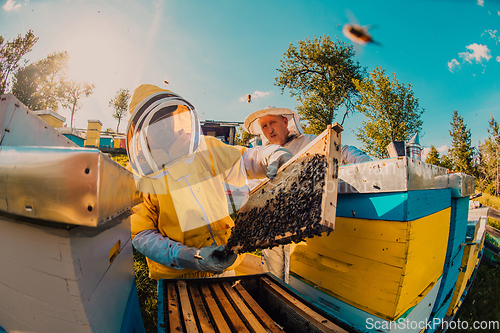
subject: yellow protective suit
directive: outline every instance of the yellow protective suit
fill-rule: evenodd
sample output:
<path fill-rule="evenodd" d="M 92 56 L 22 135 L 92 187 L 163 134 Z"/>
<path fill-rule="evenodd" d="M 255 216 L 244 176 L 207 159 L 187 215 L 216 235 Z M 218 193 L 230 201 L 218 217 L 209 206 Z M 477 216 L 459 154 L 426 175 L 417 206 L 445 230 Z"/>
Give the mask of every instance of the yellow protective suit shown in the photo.
<path fill-rule="evenodd" d="M 228 213 L 226 196 L 222 182 L 223 179 L 235 186 L 243 186 L 246 180 L 240 169 L 241 158 L 244 148 L 228 146 L 215 138 L 205 136 L 206 149 L 194 154 L 191 159 L 179 163 L 167 169 L 169 173 L 162 175 L 162 171 L 150 178 L 160 175 L 164 178 L 150 184 L 161 194 L 148 193 L 144 195 L 144 202 L 134 208 L 134 213 L 131 218 L 131 229 L 133 237 L 142 230 L 157 229 L 162 235 L 187 246 L 199 248 L 211 245 L 214 241 L 218 245 L 226 244 L 231 228 L 234 224 Z M 151 279 L 185 277 L 198 277 L 212 275 L 208 272 L 199 272 L 185 269 L 181 270 L 165 266 L 147 259 Z M 238 259 L 233 266 L 240 264 Z M 226 176 L 228 170 L 230 174 Z"/>
<path fill-rule="evenodd" d="M 146 255 L 151 279 L 198 277 L 208 276 L 218 271 L 205 271 L 217 267 L 228 267 L 232 261 L 222 263 L 213 257 L 213 252 L 209 252 L 209 257 L 203 259 L 203 267 L 197 259 L 198 255 L 187 254 L 194 249 L 207 249 L 226 244 L 233 222 L 229 215 L 224 183 L 239 187 L 245 186 L 247 175 L 257 178 L 268 176 L 291 156 L 289 152 L 278 146 L 254 149 L 251 154 L 252 158 L 241 158 L 248 150 L 244 147 L 229 146 L 213 137 L 203 136 L 196 111 L 192 105 L 181 97 L 171 92 L 152 85 L 142 85 L 134 91 L 129 108 L 132 115 L 127 128 L 127 152 L 129 156 L 131 168 L 137 178 L 138 189 L 143 192 L 144 202 L 134 208 L 134 213 L 131 218 L 131 230 L 134 246 Z M 236 260 L 227 270 L 239 264 L 240 260 Z M 207 259 L 211 264 L 207 266 Z"/>

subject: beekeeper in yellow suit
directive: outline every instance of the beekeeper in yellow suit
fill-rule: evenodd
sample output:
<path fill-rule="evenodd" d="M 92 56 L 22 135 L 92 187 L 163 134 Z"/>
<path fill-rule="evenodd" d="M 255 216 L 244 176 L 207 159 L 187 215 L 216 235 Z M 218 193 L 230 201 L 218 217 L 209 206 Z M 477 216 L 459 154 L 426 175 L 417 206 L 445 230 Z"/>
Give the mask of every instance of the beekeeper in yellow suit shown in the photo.
<path fill-rule="evenodd" d="M 132 115 L 127 128 L 127 150 L 132 170 L 137 178 L 138 189 L 143 193 L 144 202 L 135 207 L 131 220 L 132 245 L 146 256 L 150 275 L 153 279 L 206 277 L 230 269 L 237 264 L 237 255 L 224 250 L 234 221 L 229 217 L 224 183 L 242 187 L 246 181 L 246 176 L 257 178 L 274 176 L 278 168 L 292 156 L 287 150 L 275 145 L 269 149 L 251 150 L 250 158 L 246 148 L 226 145 L 214 137 L 203 136 L 196 110 L 189 102 L 173 92 L 151 85 L 141 85 L 133 93 L 128 109 Z"/>

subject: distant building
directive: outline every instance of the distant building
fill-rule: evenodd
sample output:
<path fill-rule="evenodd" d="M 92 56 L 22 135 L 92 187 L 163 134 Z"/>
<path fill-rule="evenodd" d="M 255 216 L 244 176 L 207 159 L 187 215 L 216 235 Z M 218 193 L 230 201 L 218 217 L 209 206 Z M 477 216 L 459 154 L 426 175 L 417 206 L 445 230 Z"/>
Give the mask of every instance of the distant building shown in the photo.
<path fill-rule="evenodd" d="M 207 136 L 213 136 L 225 143 L 231 145 L 235 145 L 235 140 L 236 128 L 244 123 L 242 122 L 229 122 L 221 121 L 207 120 L 205 121 L 201 121 L 201 126 L 203 134 Z"/>

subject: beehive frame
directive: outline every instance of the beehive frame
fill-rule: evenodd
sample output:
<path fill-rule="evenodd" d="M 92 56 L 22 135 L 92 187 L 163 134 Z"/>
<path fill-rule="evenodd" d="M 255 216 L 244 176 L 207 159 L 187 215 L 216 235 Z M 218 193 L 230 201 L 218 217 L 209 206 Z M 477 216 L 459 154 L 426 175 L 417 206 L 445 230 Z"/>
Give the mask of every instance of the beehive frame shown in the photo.
<path fill-rule="evenodd" d="M 272 180 L 266 179 L 250 192 L 248 201 L 240 209 L 227 246 L 229 250 L 240 253 L 300 241 L 304 238 L 318 236 L 325 232 L 334 230 L 337 200 L 338 169 L 341 158 L 341 135 L 342 127 L 336 123 L 327 128 L 326 130 L 279 169 L 276 177 Z M 309 176 L 309 170 L 315 171 Z"/>

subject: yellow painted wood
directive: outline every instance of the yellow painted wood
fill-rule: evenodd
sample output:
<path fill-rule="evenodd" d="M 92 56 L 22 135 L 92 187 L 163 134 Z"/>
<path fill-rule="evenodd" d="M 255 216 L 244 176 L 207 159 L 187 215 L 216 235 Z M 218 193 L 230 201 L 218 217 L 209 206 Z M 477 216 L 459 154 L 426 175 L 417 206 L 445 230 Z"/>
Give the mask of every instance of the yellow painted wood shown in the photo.
<path fill-rule="evenodd" d="M 290 271 L 318 288 L 339 299 L 364 311 L 388 320 L 393 320 L 418 303 L 432 287 L 442 273 L 445 258 L 449 229 L 450 207 L 434 214 L 410 222 L 359 219 L 337 217 L 335 230 L 329 235 L 307 239 L 306 244 L 298 244 L 291 256 Z"/>
<path fill-rule="evenodd" d="M 431 289 L 431 284 L 434 284 L 442 274 L 445 260 L 449 233 L 450 219 L 451 210 L 448 209 L 414 221 L 409 222 L 409 229 L 408 252 L 404 272 L 404 276 L 399 294 L 399 298 L 395 310 L 396 317 L 402 315 L 408 308 L 416 305 L 426 295 L 422 291 Z"/>
<path fill-rule="evenodd" d="M 110 263 L 112 263 L 118 254 L 120 250 L 121 246 L 121 241 L 120 238 L 110 250 L 109 253 L 109 259 Z"/>
<path fill-rule="evenodd" d="M 64 121 L 49 113 L 49 114 L 38 115 L 43 120 L 49 125 L 54 128 L 59 128 L 63 127 L 63 125 Z"/>
<path fill-rule="evenodd" d="M 457 312 L 460 307 L 461 303 L 461 297 L 473 272 L 475 268 L 479 262 L 478 253 L 484 246 L 484 237 L 480 244 L 470 245 L 465 245 L 464 252 L 460 269 L 459 275 L 457 279 L 456 285 L 449 308 L 448 307 L 447 315 L 449 316 L 453 315 Z M 473 241 L 476 241 L 476 236 L 475 236 Z"/>
<path fill-rule="evenodd" d="M 102 124 L 100 121 L 95 121 L 89 120 L 88 123 L 87 134 L 87 138 L 84 143 L 85 146 L 88 146 L 99 147 L 100 143 L 100 135 Z"/>

